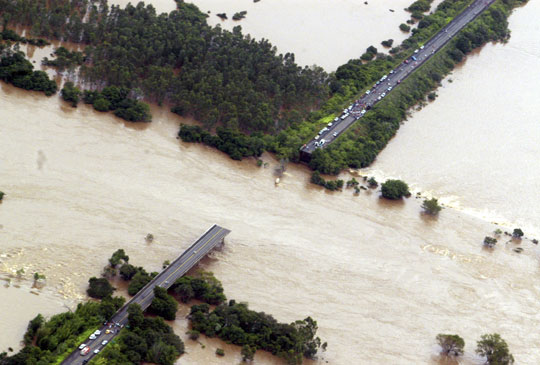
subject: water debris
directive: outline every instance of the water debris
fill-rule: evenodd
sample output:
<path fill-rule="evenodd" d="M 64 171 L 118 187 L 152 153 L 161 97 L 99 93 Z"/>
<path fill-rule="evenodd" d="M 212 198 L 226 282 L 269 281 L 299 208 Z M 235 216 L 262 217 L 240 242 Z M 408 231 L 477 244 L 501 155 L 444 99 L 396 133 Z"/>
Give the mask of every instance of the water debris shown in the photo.
<path fill-rule="evenodd" d="M 43 166 L 46 161 L 46 157 L 43 151 L 39 150 L 38 151 L 37 165 L 39 170 L 42 170 Z"/>

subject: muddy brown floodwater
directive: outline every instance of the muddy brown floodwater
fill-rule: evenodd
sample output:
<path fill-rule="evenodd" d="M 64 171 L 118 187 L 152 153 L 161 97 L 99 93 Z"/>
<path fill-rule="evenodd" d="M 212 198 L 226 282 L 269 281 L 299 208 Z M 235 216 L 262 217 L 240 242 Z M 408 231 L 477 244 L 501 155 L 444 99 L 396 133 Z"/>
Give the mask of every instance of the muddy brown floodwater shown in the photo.
<path fill-rule="evenodd" d="M 384 364 L 439 363 L 434 338 L 440 332 L 461 334 L 467 343 L 463 364 L 482 364 L 474 354 L 475 342 L 483 333 L 499 332 L 507 341 L 518 364 L 535 364 L 539 360 L 540 290 L 537 284 L 539 249 L 529 240 L 523 240 L 521 255 L 511 250 L 519 245 L 502 237 L 492 253 L 481 248 L 483 238 L 498 227 L 490 222 L 509 223 L 501 228 L 510 231 L 519 222 L 528 236 L 538 234 L 538 128 L 536 100 L 539 90 L 532 75 L 540 68 L 539 2 L 532 2 L 509 18 L 513 36 L 507 45 L 489 45 L 452 74 L 453 83 L 445 82 L 436 102 L 412 116 L 369 171 L 381 177 L 400 176 L 423 191 L 432 192 L 453 207 L 445 209 L 437 220 L 420 216 L 420 201 L 412 198 L 402 203 L 384 203 L 372 189 L 354 197 L 350 190 L 332 194 L 310 185 L 308 169 L 290 164 L 280 185 L 275 187 L 273 170 L 277 163 L 268 154 L 262 157 L 270 165 L 259 169 L 251 159 L 239 163 L 205 146 L 180 143 L 175 137 L 180 119 L 168 112 L 154 108 L 154 122 L 144 127 L 126 124 L 108 114 L 97 113 L 83 105 L 74 110 L 56 96 L 50 98 L 0 84 L 0 187 L 7 195 L 0 207 L 0 267 L 5 277 L 24 267 L 26 273 L 21 281 L 0 291 L 1 334 L 0 349 L 16 348 L 27 323 L 41 307 L 46 315 L 84 299 L 88 277 L 98 274 L 112 252 L 122 246 L 135 264 L 157 271 L 164 260 L 174 258 L 214 222 L 232 230 L 223 249 L 213 253 L 200 267 L 214 272 L 223 283 L 228 298 L 249 302 L 252 309 L 273 314 L 278 320 L 288 322 L 310 315 L 319 322 L 319 336 L 330 344 L 318 364 Z M 226 364 L 241 359 L 237 348 L 204 338 L 201 345 L 187 341 L 188 353 L 179 359 L 186 364 Z M 47 285 L 39 290 L 29 288 L 33 271 L 47 275 Z M 185 338 L 187 308 L 183 308 L 173 326 Z M 278 364 L 276 359 L 263 353 L 257 355 L 258 364 Z M 25 305 L 12 305 L 6 298 L 34 298 Z M 214 355 L 215 347 L 224 347 L 228 355 L 223 360 Z M 143 239 L 148 232 L 156 237 L 151 245 Z M 527 80 L 528 88 L 519 87 L 521 80 Z M 507 67 L 516 61 L 521 67 Z"/>
<path fill-rule="evenodd" d="M 410 0 L 370 0 L 366 5 L 363 0 L 262 0 L 256 3 L 252 0 L 194 0 L 189 2 L 193 3 L 209 16 L 207 20 L 210 25 L 219 25 L 224 29 L 231 30 L 236 26 L 241 26 L 244 34 L 248 34 L 255 39 L 267 38 L 277 48 L 279 53 L 293 52 L 297 63 L 303 66 L 317 64 L 329 72 L 351 59 L 360 57 L 371 44 L 381 51 L 386 49 L 380 45 L 381 40 L 394 39 L 394 44 L 398 44 L 407 37 L 407 33 L 400 31 L 399 25 L 411 17 L 404 9 L 414 1 Z M 151 0 L 144 3 L 153 5 L 158 13 L 173 11 L 176 7 L 174 0 Z M 233 14 L 247 10 L 247 16 L 239 21 L 232 21 Z M 138 3 L 130 0 L 113 0 L 109 2 L 123 6 Z M 229 19 L 223 21 L 216 15 L 224 12 Z M 442 0 L 435 0 L 434 7 Z"/>

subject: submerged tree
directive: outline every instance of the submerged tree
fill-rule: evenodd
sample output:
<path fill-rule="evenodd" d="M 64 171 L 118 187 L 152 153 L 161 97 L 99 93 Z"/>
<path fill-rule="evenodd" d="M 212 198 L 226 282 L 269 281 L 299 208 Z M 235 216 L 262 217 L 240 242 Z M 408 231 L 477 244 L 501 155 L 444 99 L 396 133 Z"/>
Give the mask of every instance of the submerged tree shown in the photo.
<path fill-rule="evenodd" d="M 394 180 L 390 179 L 382 184 L 382 196 L 387 199 L 396 200 L 400 199 L 404 196 L 410 195 L 409 189 L 408 185 L 404 182 L 400 180 Z"/>
<path fill-rule="evenodd" d="M 520 228 L 515 228 L 513 231 L 512 236 L 517 239 L 521 239 L 523 237 L 524 233 Z"/>
<path fill-rule="evenodd" d="M 434 198 L 427 200 L 427 199 L 423 201 L 422 208 L 423 208 L 425 213 L 431 215 L 435 216 L 436 215 L 442 210 L 442 207 L 438 204 L 438 200 L 435 198 Z"/>
<path fill-rule="evenodd" d="M 464 352 L 465 340 L 458 335 L 444 334 L 438 334 L 436 337 L 437 343 L 442 347 L 441 353 L 442 353 L 448 356 L 458 356 L 463 355 Z"/>
<path fill-rule="evenodd" d="M 485 247 L 492 248 L 496 245 L 497 241 L 498 240 L 492 237 L 486 236 L 484 239 L 483 243 Z"/>
<path fill-rule="evenodd" d="M 495 333 L 496 334 L 486 334 L 481 336 L 481 340 L 477 342 L 477 346 L 476 353 L 487 358 L 487 364 L 494 365 L 509 365 L 514 363 L 514 357 L 509 351 L 507 343 L 501 338 L 499 334 Z"/>

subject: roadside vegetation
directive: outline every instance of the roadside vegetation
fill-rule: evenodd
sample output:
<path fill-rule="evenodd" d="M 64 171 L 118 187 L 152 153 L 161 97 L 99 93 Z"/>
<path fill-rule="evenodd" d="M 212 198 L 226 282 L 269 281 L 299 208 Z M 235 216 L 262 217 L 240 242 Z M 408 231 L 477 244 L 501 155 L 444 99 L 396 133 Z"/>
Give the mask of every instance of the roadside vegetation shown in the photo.
<path fill-rule="evenodd" d="M 118 310 L 124 303 L 124 299 L 119 297 L 108 297 L 99 302 L 91 301 L 79 304 L 75 310 L 55 315 L 47 320 L 41 315 L 36 316 L 29 324 L 23 340 L 24 346 L 18 353 L 11 356 L 4 354 L 0 355 L 0 365 L 36 364 L 57 364 L 70 353 L 91 333 Z"/>
<path fill-rule="evenodd" d="M 324 149 L 316 149 L 309 164 L 312 169 L 328 174 L 335 174 L 347 167 L 357 168 L 368 166 L 394 135 L 402 122 L 406 119 L 409 108 L 425 101 L 426 96 L 438 87 L 442 79 L 452 71 L 456 64 L 462 61 L 465 55 L 491 41 L 504 41 L 509 35 L 507 19 L 512 9 L 524 2 L 514 1 L 498 1 L 464 29 L 448 44 L 417 71 L 404 81 L 355 124 L 334 143 Z M 403 42 L 394 56 L 381 56 L 366 64 L 359 60 L 352 60 L 336 70 L 336 78 L 343 89 L 346 85 L 353 95 L 367 88 L 389 70 L 394 67 L 427 40 L 470 3 L 470 1 L 443 1 L 434 13 L 423 18 L 413 31 L 411 36 Z M 374 69 L 375 64 L 381 65 L 379 70 Z"/>

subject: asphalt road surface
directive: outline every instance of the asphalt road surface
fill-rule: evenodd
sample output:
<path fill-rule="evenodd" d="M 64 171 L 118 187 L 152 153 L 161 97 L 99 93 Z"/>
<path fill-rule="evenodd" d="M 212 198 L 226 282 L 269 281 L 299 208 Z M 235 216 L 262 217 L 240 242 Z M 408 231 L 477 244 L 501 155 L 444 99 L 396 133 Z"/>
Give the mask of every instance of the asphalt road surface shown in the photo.
<path fill-rule="evenodd" d="M 340 119 L 344 114 L 340 115 L 339 120 L 335 122 L 325 131 L 302 147 L 301 151 L 310 155 L 317 148 L 324 148 L 334 141 L 341 134 L 345 131 L 357 120 L 363 116 L 362 111 L 368 107 L 371 107 L 384 98 L 383 93 L 387 95 L 402 81 L 411 74 L 436 53 L 451 39 L 462 29 L 479 15 L 483 11 L 489 7 L 495 0 L 477 0 L 467 7 L 463 12 L 459 14 L 439 32 L 423 45 L 422 49 L 416 49 L 414 54 L 390 73 L 385 80 L 379 82 L 370 89 L 368 94 L 364 94 L 360 99 L 356 101 L 349 115 L 345 119 Z M 325 144 L 317 146 L 323 139 Z"/>
<path fill-rule="evenodd" d="M 93 340 L 86 339 L 84 343 L 91 349 L 87 355 L 81 355 L 81 350 L 77 349 L 64 360 L 61 364 L 83 364 L 89 361 L 97 354 L 93 351 L 102 349 L 107 345 L 102 343 L 105 339 L 109 344 L 118 333 L 128 322 L 128 316 L 127 309 L 130 304 L 137 303 L 142 306 L 143 312 L 150 305 L 154 297 L 153 290 L 156 285 L 169 289 L 173 285 L 175 281 L 186 273 L 217 245 L 221 243 L 224 238 L 231 231 L 213 224 L 213 226 L 205 233 L 190 247 L 179 257 L 160 273 L 116 313 L 110 321 L 99 329 L 102 333 Z"/>

